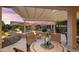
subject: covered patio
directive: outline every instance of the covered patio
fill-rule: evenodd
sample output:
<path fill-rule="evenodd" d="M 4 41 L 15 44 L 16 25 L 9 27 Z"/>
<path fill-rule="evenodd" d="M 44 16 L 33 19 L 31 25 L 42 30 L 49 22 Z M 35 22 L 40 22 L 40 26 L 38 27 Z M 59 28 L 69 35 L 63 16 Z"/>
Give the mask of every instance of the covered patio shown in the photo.
<path fill-rule="evenodd" d="M 23 37 L 25 37 L 26 34 L 28 37 L 26 38 L 27 44 L 29 41 L 30 40 L 30 42 L 33 42 L 34 40 L 32 41 L 32 40 L 30 40 L 30 39 L 33 39 L 35 37 L 33 36 L 33 38 L 32 38 L 32 36 L 28 36 L 30 33 L 26 32 L 25 25 L 29 23 L 29 24 L 33 24 L 34 25 L 34 24 L 49 24 L 49 25 L 53 25 L 54 27 L 52 28 L 52 26 L 51 26 L 51 29 L 55 30 L 53 32 L 50 33 L 53 35 L 52 37 L 53 37 L 53 39 L 57 40 L 58 41 L 59 38 L 61 37 L 58 35 L 62 33 L 56 33 L 56 29 L 55 26 L 57 22 L 61 22 L 61 21 L 67 21 L 67 44 L 63 46 L 66 47 L 64 49 L 66 49 L 67 51 L 71 51 L 72 52 L 72 51 L 79 51 L 78 48 L 77 38 L 78 36 L 77 36 L 77 19 L 79 19 L 79 12 L 78 11 L 79 11 L 79 7 L 73 7 L 73 6 L 72 7 L 71 6 L 69 7 L 60 6 L 58 7 L 58 6 L 15 6 L 15 7 L 0 7 L 0 16 L 1 18 L 0 18 L 1 20 L 0 20 L 0 49 L 2 49 L 2 42 L 3 42 L 3 39 L 2 39 L 2 8 L 10 8 L 13 9 L 20 17 L 22 17 L 23 20 L 23 22 L 21 22 L 24 25 L 24 31 L 23 34 L 24 36 Z M 40 47 L 40 50 L 38 50 L 38 47 L 37 46 L 35 46 L 36 48 L 35 52 L 36 52 L 36 50 L 38 50 L 37 52 L 39 51 L 40 52 L 40 50 L 42 51 L 44 51 L 43 49 L 41 49 L 41 47 Z M 55 51 L 55 52 L 59 51 L 59 49 L 62 50 L 62 48 L 61 47 L 60 48 L 55 48 L 55 49 L 58 49 L 57 51 Z M 34 32 L 34 35 L 39 34 L 39 32 Z M 30 47 L 32 52 L 33 51 L 34 52 L 34 49 L 32 49 L 32 46 Z M 36 45 L 38 44 L 38 46 L 40 45 L 37 42 Z M 58 44 L 59 45 L 61 46 L 58 42 L 56 45 Z M 35 36 L 36 38 L 38 38 L 38 35 L 37 35 L 37 37 Z M 28 37 L 30 37 L 29 40 L 27 40 L 28 39 Z M 35 30 L 35 28 L 32 29 Z M 53 51 L 52 49 L 50 51 Z M 14 23 L 16 23 L 15 21 Z M 62 39 L 64 39 L 64 37 Z M 46 50 L 47 52 L 48 50 Z M 27 46 L 26 47 L 28 48 Z M 45 33 L 44 34 L 45 35 Z M 38 41 L 39 42 L 39 40 Z M 31 33 L 32 34 L 32 33 Z M 55 36 L 54 36 L 55 35 Z M 54 42 L 55 43 L 55 42 Z M 30 44 L 30 43 L 29 43 Z M 32 44 L 33 45 L 33 44 Z M 59 47 L 59 46 L 58 46 Z M 25 50 L 24 50 L 25 51 Z"/>

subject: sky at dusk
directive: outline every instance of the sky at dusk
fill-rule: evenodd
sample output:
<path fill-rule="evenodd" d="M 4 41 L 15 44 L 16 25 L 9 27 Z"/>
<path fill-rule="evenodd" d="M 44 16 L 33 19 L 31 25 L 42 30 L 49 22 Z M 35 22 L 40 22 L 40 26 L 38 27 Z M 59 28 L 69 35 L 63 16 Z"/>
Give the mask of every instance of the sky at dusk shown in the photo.
<path fill-rule="evenodd" d="M 23 21 L 21 17 L 17 14 L 16 13 L 15 11 L 10 8 L 2 8 L 2 21 L 3 21 L 7 24 L 9 24 L 11 20 L 12 21 L 17 21 L 15 22 L 19 21 L 19 22 Z"/>

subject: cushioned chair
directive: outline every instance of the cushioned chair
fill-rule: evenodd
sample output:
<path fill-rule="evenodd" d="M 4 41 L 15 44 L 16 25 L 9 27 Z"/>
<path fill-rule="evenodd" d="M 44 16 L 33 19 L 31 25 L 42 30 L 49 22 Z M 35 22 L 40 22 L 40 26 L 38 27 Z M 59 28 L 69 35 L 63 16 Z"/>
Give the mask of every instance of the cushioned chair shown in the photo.
<path fill-rule="evenodd" d="M 51 33 L 51 38 L 53 41 L 57 41 L 57 42 L 61 43 L 61 34 L 59 33 Z"/>
<path fill-rule="evenodd" d="M 26 40 L 28 45 L 31 45 L 33 41 L 34 43 L 35 39 L 35 36 L 33 32 L 30 32 L 26 34 Z"/>
<path fill-rule="evenodd" d="M 67 39 L 65 35 L 66 34 L 61 34 L 61 44 L 66 45 L 67 43 Z"/>

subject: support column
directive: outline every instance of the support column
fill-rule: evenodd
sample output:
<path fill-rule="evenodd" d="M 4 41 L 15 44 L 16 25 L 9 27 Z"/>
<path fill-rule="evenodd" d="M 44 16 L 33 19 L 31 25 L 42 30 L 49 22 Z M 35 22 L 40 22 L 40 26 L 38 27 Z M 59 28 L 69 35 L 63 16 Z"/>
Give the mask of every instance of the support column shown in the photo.
<path fill-rule="evenodd" d="M 24 19 L 24 34 L 26 31 L 26 23 Z"/>
<path fill-rule="evenodd" d="M 68 19 L 67 25 L 67 29 L 68 33 L 67 31 L 68 39 L 68 47 L 71 48 L 77 48 L 77 37 L 76 39 L 77 33 L 77 22 L 76 15 L 76 11 L 75 11 L 71 9 L 72 10 L 68 10 L 68 17 L 67 21 Z"/>
<path fill-rule="evenodd" d="M 53 28 L 55 34 L 56 30 L 56 26 L 55 25 L 57 24 L 52 25 L 55 26 Z"/>
<path fill-rule="evenodd" d="M 51 32 L 52 30 L 52 23 L 51 25 Z"/>

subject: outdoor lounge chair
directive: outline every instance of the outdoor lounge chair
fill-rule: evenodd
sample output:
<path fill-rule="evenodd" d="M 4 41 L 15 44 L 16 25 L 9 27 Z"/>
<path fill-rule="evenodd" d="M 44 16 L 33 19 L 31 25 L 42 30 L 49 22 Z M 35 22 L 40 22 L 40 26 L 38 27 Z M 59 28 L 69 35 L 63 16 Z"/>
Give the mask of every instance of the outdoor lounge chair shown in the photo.
<path fill-rule="evenodd" d="M 53 33 L 52 32 L 51 37 L 53 41 L 57 41 L 57 42 L 61 43 L 61 34 L 59 33 Z"/>

